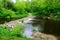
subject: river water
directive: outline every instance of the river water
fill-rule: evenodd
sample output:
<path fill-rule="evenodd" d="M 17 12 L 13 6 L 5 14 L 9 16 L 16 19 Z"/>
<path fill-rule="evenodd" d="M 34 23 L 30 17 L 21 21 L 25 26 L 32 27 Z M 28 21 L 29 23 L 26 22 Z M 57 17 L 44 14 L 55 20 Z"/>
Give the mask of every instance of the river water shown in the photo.
<path fill-rule="evenodd" d="M 38 17 L 33 17 L 31 18 L 26 19 L 28 20 L 24 20 L 23 25 L 24 23 L 24 30 L 25 30 L 23 34 L 28 37 L 33 38 L 32 36 L 33 32 L 33 28 L 34 29 L 39 32 L 41 32 L 47 34 L 51 34 L 57 36 L 59 35 L 60 34 L 59 29 L 60 31 L 60 26 L 59 28 L 57 24 L 60 24 L 57 22 L 56 24 L 56 22 L 52 20 L 48 21 L 50 20 L 45 20 L 41 19 Z M 56 35 L 57 33 L 58 35 Z M 55 31 L 55 29 L 56 29 L 56 30 Z"/>
<path fill-rule="evenodd" d="M 43 22 L 42 21 L 44 20 L 39 19 L 35 19 L 35 17 L 30 17 L 32 18 L 28 18 L 27 20 L 24 20 L 23 25 L 24 23 L 24 28 L 25 32 L 24 30 L 24 35 L 28 37 L 32 37 L 33 31 L 33 29 L 36 31 L 42 32 L 43 31 L 43 27 L 42 26 Z"/>

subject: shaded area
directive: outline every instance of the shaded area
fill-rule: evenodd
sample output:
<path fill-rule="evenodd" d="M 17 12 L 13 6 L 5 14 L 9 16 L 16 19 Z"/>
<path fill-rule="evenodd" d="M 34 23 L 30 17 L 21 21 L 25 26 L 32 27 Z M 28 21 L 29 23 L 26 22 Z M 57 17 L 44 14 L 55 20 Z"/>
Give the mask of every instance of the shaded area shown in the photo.
<path fill-rule="evenodd" d="M 50 20 L 46 20 L 44 30 L 46 30 L 45 33 L 48 33 L 58 35 L 60 36 L 60 31 L 59 33 L 60 27 L 60 21 Z"/>

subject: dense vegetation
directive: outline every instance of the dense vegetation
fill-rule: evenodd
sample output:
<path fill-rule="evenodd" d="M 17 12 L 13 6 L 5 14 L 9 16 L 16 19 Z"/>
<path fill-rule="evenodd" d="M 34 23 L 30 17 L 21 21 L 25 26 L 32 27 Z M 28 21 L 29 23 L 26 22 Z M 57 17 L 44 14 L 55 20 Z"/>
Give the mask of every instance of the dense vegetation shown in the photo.
<path fill-rule="evenodd" d="M 32 15 L 40 16 L 40 17 L 44 18 L 44 19 L 49 17 L 49 19 L 55 20 L 59 20 L 60 22 L 60 0 L 33 0 L 30 2 L 31 1 L 27 1 L 21 0 L 23 1 L 17 0 L 15 1 L 17 2 L 13 2 L 10 0 L 0 0 L 0 22 L 1 22 L 5 23 L 4 22 L 8 21 L 21 18 L 28 16 L 29 13 L 32 13 Z M 15 25 L 15 28 L 12 29 L 12 31 L 8 30 L 10 29 L 3 26 L 4 27 L 0 27 L 0 40 L 29 40 L 29 38 L 27 38 L 22 35 L 23 31 L 22 29 L 24 29 L 19 27 L 22 27 L 20 24 L 19 25 Z M 5 21 L 3 22 L 3 19 Z M 8 39 L 5 38 L 8 37 Z M 20 29 L 21 29 L 21 30 L 20 31 Z"/>
<path fill-rule="evenodd" d="M 32 10 L 35 15 L 39 15 L 39 16 L 43 15 L 44 18 L 46 16 L 49 17 L 54 20 L 60 20 L 60 0 L 48 0 L 50 1 L 46 0 L 32 0 Z"/>
<path fill-rule="evenodd" d="M 14 19 L 19 19 L 19 18 L 22 18 L 28 16 L 28 13 L 30 13 L 31 12 L 31 2 L 25 2 L 25 1 L 22 1 L 20 2 L 19 0 L 16 0 L 16 3 L 13 2 L 11 2 L 12 0 L 0 0 L 0 24 L 1 22 L 3 23 L 7 21 L 14 20 Z M 3 26 L 0 26 L 0 40 L 34 40 L 30 38 L 27 38 L 27 37 L 23 36 L 23 32 L 24 32 L 22 24 L 18 24 L 14 26 L 14 28 L 13 29 L 11 28 L 11 29 L 8 28 Z M 11 30 L 12 29 L 12 30 Z"/>
<path fill-rule="evenodd" d="M 37 12 L 41 14 L 45 14 L 43 13 L 47 14 L 48 12 L 48 14 L 52 13 L 53 14 L 54 13 L 59 14 L 56 12 L 59 12 L 59 9 L 58 11 L 60 3 L 59 0 L 48 0 L 50 1 L 44 0 L 38 0 L 40 1 L 37 0 L 36 1 L 32 1 L 33 5 L 32 3 L 32 8 L 33 12 Z"/>
<path fill-rule="evenodd" d="M 0 26 L 0 40 L 33 40 L 33 39 L 25 37 L 24 35 L 23 37 L 23 32 L 24 32 L 22 24 L 16 24 L 14 28 L 13 28 L 11 32 L 11 29 L 8 28 L 3 26 Z"/>
<path fill-rule="evenodd" d="M 16 3 L 11 2 L 11 0 L 0 0 L 0 18 L 5 18 L 12 19 L 10 18 L 16 19 L 24 17 L 28 15 L 28 13 L 32 13 L 32 14 L 41 16 L 42 15 L 45 17 L 46 16 L 51 18 L 52 20 L 54 17 L 54 20 L 60 20 L 59 17 L 60 19 L 60 0 L 48 0 L 50 1 L 46 0 L 32 0 L 31 2 L 22 0 L 23 1 L 16 0 Z"/>
<path fill-rule="evenodd" d="M 3 18 L 1 19 L 5 18 L 12 19 L 16 19 L 20 18 L 25 17 L 27 16 L 30 11 L 31 13 L 31 4 L 32 3 L 23 1 L 20 2 L 19 0 L 16 1 L 16 3 L 10 2 L 12 0 L 0 0 L 0 18 Z M 28 3 L 29 3 L 30 3 L 29 5 Z"/>
<path fill-rule="evenodd" d="M 22 18 L 28 16 L 28 15 L 31 11 L 31 2 L 27 1 L 23 1 L 23 0 L 22 1 L 16 0 L 16 2 L 14 2 L 11 0 L 0 0 L 0 16 L 1 22 L 0 23 L 4 23 L 4 22 L 17 19 Z"/>

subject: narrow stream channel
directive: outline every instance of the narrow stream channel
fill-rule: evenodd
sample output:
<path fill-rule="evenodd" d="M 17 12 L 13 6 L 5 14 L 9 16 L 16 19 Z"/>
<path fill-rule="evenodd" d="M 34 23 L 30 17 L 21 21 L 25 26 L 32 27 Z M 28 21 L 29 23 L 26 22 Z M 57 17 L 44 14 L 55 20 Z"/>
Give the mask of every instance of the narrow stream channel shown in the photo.
<path fill-rule="evenodd" d="M 25 29 L 24 34 L 24 35 L 28 37 L 32 37 L 33 31 L 34 28 L 36 31 L 42 32 L 43 31 L 43 27 L 40 25 L 42 24 L 41 21 L 43 21 L 39 19 L 35 19 L 33 16 L 33 18 L 29 18 L 23 22 L 24 26 L 24 31 Z"/>
<path fill-rule="evenodd" d="M 52 34 L 52 35 L 58 34 L 59 32 L 57 32 L 59 30 L 59 27 L 57 27 L 57 29 L 55 30 L 55 28 L 54 27 L 50 27 L 53 26 L 53 23 L 49 24 L 50 22 L 46 20 L 43 20 L 39 18 L 35 18 L 34 16 L 33 18 L 29 18 L 23 22 L 24 25 L 24 29 L 25 29 L 24 34 L 26 36 L 32 38 L 32 34 L 33 34 L 33 29 L 35 29 L 37 31 L 42 33 L 44 33 L 48 35 L 48 34 Z M 56 31 L 57 33 L 54 32 L 52 31 Z M 54 25 L 56 25 L 55 23 Z M 45 28 L 45 27 L 47 27 Z M 52 32 L 50 33 L 50 32 Z M 47 24 L 47 25 L 46 24 Z M 51 25 L 52 24 L 52 25 Z M 51 26 L 50 25 L 51 25 Z M 47 29 L 46 29 L 47 28 Z M 57 30 L 58 29 L 58 30 Z"/>

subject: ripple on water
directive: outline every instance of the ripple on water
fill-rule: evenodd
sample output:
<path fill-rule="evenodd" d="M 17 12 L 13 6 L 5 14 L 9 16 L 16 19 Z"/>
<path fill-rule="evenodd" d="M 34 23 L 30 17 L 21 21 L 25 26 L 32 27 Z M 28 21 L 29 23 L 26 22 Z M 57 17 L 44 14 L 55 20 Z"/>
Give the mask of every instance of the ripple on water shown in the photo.
<path fill-rule="evenodd" d="M 24 35 L 31 38 L 32 36 L 33 31 L 32 33 L 32 28 L 33 28 L 31 24 L 24 24 L 24 31 L 23 35 Z"/>

